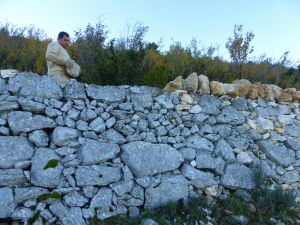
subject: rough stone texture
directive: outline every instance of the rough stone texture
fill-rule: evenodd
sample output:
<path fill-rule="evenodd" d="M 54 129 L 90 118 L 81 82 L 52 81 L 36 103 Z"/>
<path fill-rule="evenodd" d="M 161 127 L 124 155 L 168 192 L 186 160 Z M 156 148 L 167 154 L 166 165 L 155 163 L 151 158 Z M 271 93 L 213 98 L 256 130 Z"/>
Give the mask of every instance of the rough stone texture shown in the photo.
<path fill-rule="evenodd" d="M 185 80 L 183 84 L 183 89 L 187 91 L 195 93 L 198 89 L 198 77 L 196 72 L 194 72 L 190 74 Z"/>
<path fill-rule="evenodd" d="M 100 86 L 92 84 L 87 87 L 87 95 L 91 98 L 108 103 L 119 102 L 123 102 L 125 99 L 125 90 L 118 87 L 110 86 Z"/>
<path fill-rule="evenodd" d="M 228 84 L 224 83 L 223 86 L 225 89 L 226 95 L 233 97 L 236 97 L 236 94 L 237 88 L 235 84 Z"/>
<path fill-rule="evenodd" d="M 181 175 L 171 175 L 169 176 L 165 176 L 162 178 L 162 182 L 156 187 L 150 187 L 146 189 L 145 194 L 146 201 L 145 202 L 145 207 L 148 208 L 154 208 L 167 203 L 171 201 L 176 201 L 180 199 L 185 198 L 188 196 L 188 181 Z"/>
<path fill-rule="evenodd" d="M 101 138 L 102 138 L 111 143 L 121 144 L 125 143 L 126 140 L 120 133 L 113 129 L 110 129 L 105 131 L 101 134 Z"/>
<path fill-rule="evenodd" d="M 293 149 L 297 151 L 300 151 L 300 142 L 292 138 L 287 138 L 286 141 L 285 145 L 289 148 Z"/>
<path fill-rule="evenodd" d="M 79 192 L 75 191 L 73 192 L 72 192 L 68 194 L 63 197 L 63 202 L 64 200 L 65 205 L 73 207 L 81 207 L 85 205 L 89 200 L 89 199 L 81 195 Z"/>
<path fill-rule="evenodd" d="M 135 176 L 139 177 L 151 175 L 177 169 L 183 161 L 182 154 L 175 149 L 168 145 L 164 144 L 153 144 L 145 142 L 137 141 L 139 142 L 134 142 L 122 145 L 121 147 L 122 151 L 121 157 L 124 162 L 130 169 Z"/>
<path fill-rule="evenodd" d="M 37 97 L 49 99 L 51 98 L 60 99 L 64 96 L 61 89 L 57 83 L 51 78 L 48 76 L 39 76 L 38 74 L 23 72 L 22 73 L 18 73 L 15 77 L 9 79 L 8 86 L 8 90 L 14 94 L 19 96 L 28 97 Z"/>
<path fill-rule="evenodd" d="M 20 184 L 25 184 L 23 183 L 27 182 L 27 178 L 26 178 L 22 169 L 0 169 L 0 187 L 3 186 L 12 186 Z"/>
<path fill-rule="evenodd" d="M 64 96 L 67 99 L 73 100 L 78 99 L 87 99 L 85 90 L 84 85 L 83 83 L 80 83 L 73 79 L 71 79 L 71 81 L 65 86 L 63 90 Z"/>
<path fill-rule="evenodd" d="M 204 75 L 200 75 L 198 76 L 199 82 L 199 87 L 198 92 L 200 92 L 202 94 L 210 94 L 209 81 L 208 77 Z"/>
<path fill-rule="evenodd" d="M 75 176 L 77 185 L 80 186 L 103 185 L 102 186 L 121 180 L 121 174 L 120 169 L 111 167 L 94 165 L 92 166 L 79 166 L 76 171 Z M 86 175 L 88 174 L 89 176 Z"/>
<path fill-rule="evenodd" d="M 8 94 L 7 85 L 6 81 L 0 77 L 0 94 Z"/>
<path fill-rule="evenodd" d="M 5 188 L 0 188 L 0 218 L 10 218 L 16 206 L 14 202 L 14 198 L 12 189 L 7 187 L 3 187 Z"/>
<path fill-rule="evenodd" d="M 43 187 L 56 188 L 60 183 L 63 179 L 62 174 L 63 167 L 61 162 L 60 161 L 61 159 L 53 150 L 45 148 L 40 148 L 38 149 L 37 149 L 32 159 L 31 174 L 31 183 L 37 186 Z M 47 166 L 50 160 L 55 160 L 58 164 L 53 167 L 47 168 Z"/>
<path fill-rule="evenodd" d="M 174 92 L 174 91 L 182 89 L 183 85 L 183 81 L 182 76 L 177 76 L 175 80 L 171 81 L 167 84 L 163 90 L 163 92 Z"/>
<path fill-rule="evenodd" d="M 21 132 L 30 132 L 30 131 L 42 129 L 47 128 L 54 128 L 56 125 L 55 121 L 50 118 L 48 118 L 44 116 L 38 115 L 34 115 L 30 112 L 14 111 L 16 112 L 12 112 L 8 113 L 8 121 L 9 127 L 12 131 L 14 134 L 18 134 Z"/>
<path fill-rule="evenodd" d="M 274 143 L 270 141 L 260 141 L 259 140 L 258 145 L 260 148 L 267 156 L 268 157 L 275 162 L 280 165 L 287 166 L 292 164 L 295 160 L 295 152 L 286 148 L 285 146 L 281 145 L 277 145 Z"/>
<path fill-rule="evenodd" d="M 243 97 L 238 97 L 238 98 L 233 100 L 231 106 L 233 106 L 236 110 L 243 111 L 249 110 L 248 109 L 247 100 Z"/>
<path fill-rule="evenodd" d="M 191 148 L 193 148 L 197 150 L 200 150 L 212 152 L 214 148 L 214 146 L 211 142 L 204 138 L 196 134 L 197 135 L 190 136 L 185 142 L 185 146 Z"/>
<path fill-rule="evenodd" d="M 151 107 L 153 103 L 153 99 L 151 93 L 142 93 L 138 94 L 130 94 L 130 98 L 132 103 L 133 103 L 134 106 L 140 107 L 147 108 Z"/>
<path fill-rule="evenodd" d="M 44 147 L 48 146 L 49 138 L 46 132 L 42 130 L 37 130 L 33 131 L 33 132 L 29 134 L 29 140 L 33 142 L 37 147 Z"/>
<path fill-rule="evenodd" d="M 49 192 L 46 188 L 34 187 L 25 187 L 23 188 L 16 188 L 15 191 L 15 199 L 16 203 L 20 203 L 30 199 L 34 199 L 44 194 L 48 194 Z"/>
<path fill-rule="evenodd" d="M 289 136 L 296 137 L 300 137 L 300 128 L 299 126 L 291 125 L 287 125 L 289 126 L 285 126 L 284 129 L 287 133 Z"/>
<path fill-rule="evenodd" d="M 161 95 L 155 98 L 156 103 L 157 101 L 163 108 L 170 109 L 171 109 L 175 107 L 173 103 L 171 98 L 167 96 L 163 95 Z"/>
<path fill-rule="evenodd" d="M 45 112 L 46 106 L 45 104 L 28 99 L 20 98 L 19 100 L 18 98 L 18 103 L 19 103 L 22 109 L 22 110 L 36 113 L 41 113 Z"/>
<path fill-rule="evenodd" d="M 52 139 L 53 143 L 59 146 L 66 146 L 74 141 L 78 138 L 80 133 L 79 132 L 78 130 L 72 128 L 62 127 L 56 127 L 54 130 L 52 135 Z"/>
<path fill-rule="evenodd" d="M 118 153 L 120 152 L 120 148 L 117 144 L 100 142 L 96 140 L 89 139 L 85 139 L 85 144 L 79 149 L 78 154 L 78 159 L 80 160 L 82 165 L 91 165 L 106 161 L 106 160 L 115 158 Z"/>
<path fill-rule="evenodd" d="M 211 82 L 210 83 L 210 90 L 213 95 L 217 96 L 221 96 L 226 95 L 226 91 L 225 87 L 221 82 L 213 81 Z"/>
<path fill-rule="evenodd" d="M 92 199 L 90 206 L 91 207 L 97 208 L 102 207 L 109 206 L 107 207 L 111 206 L 112 202 L 112 190 L 110 188 L 102 187 L 104 188 L 100 188 L 97 193 Z"/>
<path fill-rule="evenodd" d="M 253 174 L 253 173 L 250 168 L 247 167 L 243 165 L 238 164 L 234 163 L 236 164 L 231 164 L 226 167 L 225 172 L 221 179 L 221 184 L 231 189 L 240 189 L 238 188 L 247 189 L 251 189 L 255 188 L 256 185 L 254 181 Z"/>
<path fill-rule="evenodd" d="M 208 186 L 212 186 L 213 185 L 218 184 L 218 183 L 217 179 L 216 181 L 213 174 L 209 172 L 204 172 L 197 169 L 196 169 L 188 164 L 185 163 L 182 168 L 181 171 L 182 175 L 191 180 L 192 184 L 199 188 L 203 188 Z"/>
<path fill-rule="evenodd" d="M 34 152 L 34 150 L 32 146 L 29 142 L 27 138 L 23 137 L 7 136 L 8 137 L 2 136 L 0 136 L 0 168 L 4 169 L 7 168 L 12 168 L 16 162 L 32 159 L 31 158 Z"/>
<path fill-rule="evenodd" d="M 0 104 L 0 113 L 3 112 L 1 113 L 5 112 L 8 112 L 19 108 L 19 104 L 17 102 L 1 101 Z"/>
<path fill-rule="evenodd" d="M 198 152 L 196 156 L 196 167 L 200 169 L 213 169 L 219 171 L 223 171 L 223 170 L 225 166 L 225 161 L 220 157 L 213 157 L 210 153 L 206 152 Z"/>
<path fill-rule="evenodd" d="M 293 189 L 299 192 L 300 144 L 300 123 L 299 92 L 293 88 L 284 90 L 274 85 L 251 84 L 248 80 L 235 81 L 231 84 L 222 84 L 228 96 L 201 95 L 210 91 L 208 78 L 200 75 L 197 80 L 195 74 L 186 80 L 179 77 L 171 88 L 177 88 L 175 93 L 164 94 L 157 88 L 142 86 L 100 86 L 83 84 L 73 80 L 63 89 L 64 97 L 57 95 L 54 87 L 49 93 L 43 91 L 37 94 L 35 88 L 44 78 L 27 72 L 10 81 L 10 93 L 7 89 L 6 80 L 0 83 L 0 189 L 0 213 L 16 224 L 24 223 L 38 212 L 47 224 L 88 224 L 91 218 L 103 219 L 125 213 L 130 216 L 141 215 L 140 209 L 157 207 L 170 201 L 189 198 L 201 193 L 216 198 L 232 189 L 249 189 L 254 188 L 252 167 L 261 166 L 269 178 L 286 188 Z M 44 201 L 40 201 L 39 196 L 56 192 L 60 193 L 62 198 L 58 199 L 53 196 Z M 290 96 L 295 103 L 280 103 L 273 100 L 289 100 Z M 206 88 L 201 83 L 201 77 L 206 78 Z M 35 224 L 42 224 L 42 219 L 38 219 Z M 198 90 L 194 93 L 198 84 Z"/>
<path fill-rule="evenodd" d="M 69 208 L 65 207 L 62 203 L 55 203 L 51 205 L 50 206 L 49 208 L 52 213 L 59 218 L 62 223 L 62 225 L 86 225 L 86 223 L 83 218 L 82 211 L 80 208 L 76 207 Z"/>
<path fill-rule="evenodd" d="M 218 155 L 221 155 L 223 159 L 224 159 L 229 162 L 234 162 L 235 160 L 235 158 L 233 150 L 231 146 L 223 139 L 222 139 L 218 141 L 214 150 L 214 153 Z"/>
<path fill-rule="evenodd" d="M 227 106 L 225 107 L 224 107 L 220 115 L 217 116 L 217 122 L 222 123 L 224 123 L 234 125 L 239 125 L 245 123 L 246 120 L 244 115 L 231 106 Z"/>
<path fill-rule="evenodd" d="M 202 113 L 206 114 L 215 115 L 219 114 L 220 110 L 221 103 L 219 99 L 217 97 L 210 95 L 203 95 L 199 97 L 198 103 L 202 109 Z"/>

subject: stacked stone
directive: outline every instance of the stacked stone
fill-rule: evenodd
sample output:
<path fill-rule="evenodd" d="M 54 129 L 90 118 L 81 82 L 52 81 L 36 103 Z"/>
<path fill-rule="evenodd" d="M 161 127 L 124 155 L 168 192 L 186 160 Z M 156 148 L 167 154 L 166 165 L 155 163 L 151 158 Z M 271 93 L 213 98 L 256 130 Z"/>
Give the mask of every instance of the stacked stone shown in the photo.
<path fill-rule="evenodd" d="M 227 83 L 223 83 L 216 81 L 211 81 L 210 83 L 208 77 L 204 75 L 198 75 L 194 72 L 184 79 L 180 75 L 174 80 L 168 83 L 164 89 L 164 92 L 184 91 L 203 94 L 211 94 L 217 96 L 222 96 L 227 95 L 233 97 L 244 97 L 248 99 L 256 99 L 261 98 L 270 100 L 274 100 L 280 102 L 299 102 L 300 98 L 300 91 L 297 91 L 296 88 L 290 88 L 282 89 L 276 85 L 270 84 L 262 84 L 258 82 L 253 84 L 249 81 L 245 79 L 238 80 L 234 80 L 231 84 Z"/>
<path fill-rule="evenodd" d="M 230 190 L 254 189 L 255 185 L 252 169 L 258 165 L 262 166 L 268 176 L 285 188 L 295 189 L 300 197 L 299 189 L 300 155 L 300 109 L 298 103 L 277 103 L 273 100 L 237 98 L 226 96 L 200 95 L 196 93 L 190 94 L 185 90 L 163 95 L 159 89 L 150 87 L 110 86 L 85 85 L 74 80 L 62 90 L 50 77 L 29 73 L 20 73 L 7 81 L 0 80 L 0 218 L 23 222 L 39 215 L 34 224 L 41 224 L 43 220 L 50 224 L 88 224 L 92 217 L 103 219 L 127 212 L 129 216 L 138 216 L 142 207 L 155 208 L 168 202 L 198 196 L 203 194 L 216 198 L 228 194 Z M 185 86 L 194 89 L 193 82 L 186 82 Z"/>

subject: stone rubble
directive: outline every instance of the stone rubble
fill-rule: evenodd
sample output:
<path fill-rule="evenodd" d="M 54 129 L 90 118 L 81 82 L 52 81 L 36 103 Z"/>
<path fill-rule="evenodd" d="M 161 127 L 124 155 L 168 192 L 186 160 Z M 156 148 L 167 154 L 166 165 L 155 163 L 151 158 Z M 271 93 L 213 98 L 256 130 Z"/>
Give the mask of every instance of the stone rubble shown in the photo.
<path fill-rule="evenodd" d="M 100 220 L 125 213 L 129 216 L 138 216 L 143 208 L 154 208 L 171 201 L 189 198 L 201 193 L 214 198 L 224 195 L 230 190 L 235 191 L 255 188 L 253 169 L 260 164 L 270 178 L 286 188 L 295 189 L 300 200 L 300 119 L 299 92 L 294 89 L 282 89 L 274 85 L 253 84 L 245 80 L 236 81 L 232 84 L 210 83 L 206 76 L 193 73 L 186 81 L 180 77 L 169 83 L 164 90 L 171 93 L 162 93 L 159 88 L 130 86 L 100 86 L 92 84 L 88 86 L 73 80 L 63 90 L 49 77 L 36 74 L 22 72 L 7 80 L 0 78 L 0 219 L 10 219 L 17 224 L 25 222 L 39 214 L 35 224 L 42 224 L 42 220 L 48 224 L 79 225 L 87 224 L 95 216 Z M 157 224 L 153 221 L 145 220 L 142 224 Z"/>

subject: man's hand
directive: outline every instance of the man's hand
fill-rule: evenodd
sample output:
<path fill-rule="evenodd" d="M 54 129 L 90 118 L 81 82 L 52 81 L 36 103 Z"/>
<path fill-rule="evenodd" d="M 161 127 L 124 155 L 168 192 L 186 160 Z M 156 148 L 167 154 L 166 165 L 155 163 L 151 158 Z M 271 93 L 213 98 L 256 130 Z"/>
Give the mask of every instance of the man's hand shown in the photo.
<path fill-rule="evenodd" d="M 71 68 L 73 65 L 72 60 L 70 59 L 68 59 L 65 64 L 66 68 Z"/>

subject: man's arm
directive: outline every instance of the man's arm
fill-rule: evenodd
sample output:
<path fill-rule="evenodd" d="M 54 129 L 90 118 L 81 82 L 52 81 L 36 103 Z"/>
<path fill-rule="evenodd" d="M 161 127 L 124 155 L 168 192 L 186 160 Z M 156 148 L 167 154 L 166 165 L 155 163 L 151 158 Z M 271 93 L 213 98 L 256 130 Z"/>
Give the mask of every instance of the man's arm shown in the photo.
<path fill-rule="evenodd" d="M 59 57 L 58 58 L 58 53 L 59 49 L 57 45 L 51 43 L 51 44 L 48 45 L 46 53 L 46 59 L 53 62 L 54 63 L 59 65 L 64 66 L 66 65 L 67 61 Z"/>

